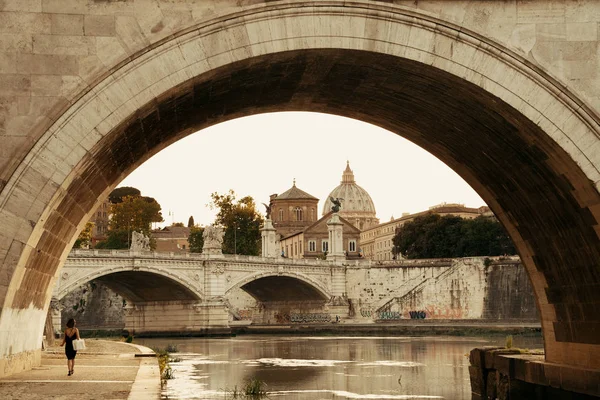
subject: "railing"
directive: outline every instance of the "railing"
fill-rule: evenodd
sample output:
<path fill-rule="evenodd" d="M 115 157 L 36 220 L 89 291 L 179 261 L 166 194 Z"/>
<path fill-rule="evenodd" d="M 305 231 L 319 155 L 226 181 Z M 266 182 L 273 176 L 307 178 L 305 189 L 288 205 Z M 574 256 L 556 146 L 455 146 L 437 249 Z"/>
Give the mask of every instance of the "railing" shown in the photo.
<path fill-rule="evenodd" d="M 283 265 L 300 265 L 329 267 L 333 265 L 337 266 L 363 268 L 421 267 L 430 266 L 449 266 L 458 259 L 407 259 L 383 261 L 370 260 L 368 259 L 333 261 L 313 259 L 299 259 L 278 257 L 274 258 L 255 256 L 225 254 L 217 256 L 198 253 L 183 253 L 167 252 L 120 250 L 88 249 L 72 249 L 68 258 L 141 258 L 189 260 L 206 260 L 249 263 L 265 263 Z M 499 256 L 495 257 L 468 257 L 461 260 L 468 262 L 487 258 L 491 264 L 506 263 L 519 263 L 521 259 L 517 256 Z"/>

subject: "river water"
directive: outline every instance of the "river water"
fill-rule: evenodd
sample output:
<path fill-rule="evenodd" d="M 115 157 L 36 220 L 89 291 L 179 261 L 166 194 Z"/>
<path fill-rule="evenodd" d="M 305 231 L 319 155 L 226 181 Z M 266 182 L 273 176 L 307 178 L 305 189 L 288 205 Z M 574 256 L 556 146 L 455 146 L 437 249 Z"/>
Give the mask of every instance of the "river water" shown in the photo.
<path fill-rule="evenodd" d="M 302 400 L 381 399 L 470 399 L 471 395 L 467 356 L 471 349 L 479 346 L 504 345 L 505 337 L 409 337 L 287 336 L 248 335 L 229 338 L 192 338 L 136 339 L 136 343 L 155 348 L 165 348 L 168 344 L 177 346 L 178 352 L 171 355 L 181 361 L 170 363 L 175 379 L 168 380 L 162 398 L 175 400 L 188 399 L 233 399 L 232 392 L 236 386 L 238 390 L 249 380 L 256 378 L 266 383 L 269 399 Z M 542 337 L 514 337 L 513 347 L 542 348 Z"/>

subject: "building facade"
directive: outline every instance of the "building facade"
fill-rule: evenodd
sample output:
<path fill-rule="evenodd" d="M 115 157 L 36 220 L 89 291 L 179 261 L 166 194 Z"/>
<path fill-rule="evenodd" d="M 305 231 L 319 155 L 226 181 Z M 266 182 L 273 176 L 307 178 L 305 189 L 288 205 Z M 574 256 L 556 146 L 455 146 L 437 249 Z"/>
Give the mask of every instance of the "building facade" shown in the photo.
<path fill-rule="evenodd" d="M 190 234 L 190 228 L 181 226 L 170 226 L 155 230 L 150 233 L 156 242 L 156 246 L 155 251 L 162 252 L 185 253 L 189 252 L 189 243 L 188 239 Z"/>
<path fill-rule="evenodd" d="M 319 199 L 307 193 L 296 187 L 295 179 L 292 188 L 279 195 L 276 194 L 270 195 L 271 218 L 273 225 L 280 237 L 285 237 L 293 233 L 299 232 L 312 224 L 318 220 L 318 203 Z"/>
<path fill-rule="evenodd" d="M 303 230 L 296 232 L 280 239 L 281 253 L 284 257 L 297 259 L 304 258 L 325 258 L 330 251 L 329 234 L 327 223 L 333 216 L 333 212 L 330 212 Z M 342 223 L 343 247 L 347 259 L 359 258 L 359 250 L 360 230 L 349 221 L 341 217 L 339 218 Z"/>
<path fill-rule="evenodd" d="M 97 243 L 101 241 L 106 240 L 108 234 L 110 218 L 111 208 L 111 203 L 107 197 L 99 206 L 90 218 L 90 220 L 93 224 L 91 241 L 90 242 L 90 247 L 94 247 Z"/>
<path fill-rule="evenodd" d="M 412 221 L 417 217 L 426 215 L 430 213 L 435 213 L 443 216 L 447 215 L 458 216 L 467 219 L 472 219 L 480 216 L 493 217 L 493 213 L 486 205 L 478 208 L 470 208 L 466 207 L 462 204 L 450 203 L 443 203 L 431 207 L 426 211 L 413 214 L 406 214 L 401 217 L 396 219 L 392 218 L 389 222 L 383 223 L 361 232 L 360 237 L 360 248 L 365 258 L 379 261 L 390 260 L 394 259 L 393 248 L 393 240 L 396 230 L 408 222 Z"/>

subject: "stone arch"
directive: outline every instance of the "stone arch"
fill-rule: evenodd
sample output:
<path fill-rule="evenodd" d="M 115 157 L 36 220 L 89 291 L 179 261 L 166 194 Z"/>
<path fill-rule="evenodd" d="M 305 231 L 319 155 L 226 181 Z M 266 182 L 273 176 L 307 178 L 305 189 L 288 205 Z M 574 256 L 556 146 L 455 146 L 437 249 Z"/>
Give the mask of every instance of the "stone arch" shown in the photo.
<path fill-rule="evenodd" d="M 373 2 L 283 3 L 250 8 L 188 28 L 149 47 L 130 60 L 117 65 L 91 89 L 83 93 L 54 121 L 18 166 L 0 193 L 0 217 L 9 228 L 4 235 L 14 240 L 3 263 L 3 272 L 11 278 L 5 293 L 0 329 L 9 332 L 12 326 L 38 326 L 12 350 L 23 353 L 37 349 L 52 282 L 77 234 L 98 201 L 147 158 L 198 128 L 252 113 L 299 109 L 334 113 L 364 120 L 402 134 L 440 158 L 472 185 L 496 214 L 514 240 L 533 283 L 543 326 L 548 361 L 599 368 L 600 358 L 580 356 L 599 352 L 599 336 L 588 333 L 599 323 L 594 309 L 598 301 L 600 246 L 598 237 L 600 164 L 599 115 L 560 82 L 509 49 L 466 29 L 412 10 Z M 244 94 L 264 96 L 260 106 L 241 96 L 225 111 L 207 101 L 199 117 L 191 118 L 188 100 L 200 83 L 218 79 L 225 74 L 242 74 L 271 66 L 270 76 L 281 74 L 281 82 L 295 72 L 302 86 L 294 89 L 311 90 L 310 72 L 320 60 L 339 60 L 334 64 L 338 87 L 318 88 L 305 97 L 286 92 L 275 95 L 267 90 Z M 327 89 L 358 88 L 370 75 L 372 88 L 386 83 L 375 78 L 384 71 L 391 80 L 395 67 L 400 75 L 416 72 L 405 88 L 398 81 L 397 92 L 364 91 L 375 98 L 414 107 L 415 114 L 383 107 L 376 116 L 367 96 L 362 104 L 343 104 L 353 98 L 328 98 Z M 428 89 L 437 90 L 440 97 L 455 89 L 482 117 L 446 115 L 429 124 L 421 118 L 434 105 L 452 110 L 453 104 L 425 96 Z M 452 135 L 427 136 L 440 120 Z M 403 98 L 403 91 L 408 90 L 424 96 L 413 103 Z M 177 121 L 178 132 L 164 135 L 161 129 Z M 514 158 L 502 159 L 492 152 L 508 155 L 514 147 Z M 0 346 L 1 357 L 7 357 L 10 349 Z M 472 133 L 481 128 L 481 145 Z M 302 60 L 304 71 L 293 70 Z M 517 165 L 531 167 L 516 173 Z M 459 136 L 460 127 L 467 129 L 464 137 Z M 512 176 L 502 168 L 515 168 Z M 473 146 L 472 155 L 463 148 Z"/>
<path fill-rule="evenodd" d="M 231 284 L 229 288 L 226 289 L 224 296 L 226 297 L 232 290 L 240 288 L 249 283 L 263 278 L 272 277 L 287 277 L 296 279 L 308 285 L 314 289 L 326 300 L 330 299 L 331 295 L 326 287 L 320 282 L 304 274 L 289 272 L 284 272 L 280 273 L 275 271 L 273 272 L 258 272 L 247 276 Z"/>
<path fill-rule="evenodd" d="M 205 297 L 202 291 L 195 287 L 190 285 L 185 279 L 169 271 L 165 270 L 140 266 L 124 266 L 122 267 L 113 267 L 94 270 L 90 274 L 83 276 L 78 276 L 56 292 L 56 297 L 59 301 L 65 296 L 80 286 L 93 280 L 115 274 L 126 272 L 144 272 L 164 278 L 172 282 L 177 286 L 184 288 L 188 295 L 192 295 L 194 300 L 200 301 Z"/>

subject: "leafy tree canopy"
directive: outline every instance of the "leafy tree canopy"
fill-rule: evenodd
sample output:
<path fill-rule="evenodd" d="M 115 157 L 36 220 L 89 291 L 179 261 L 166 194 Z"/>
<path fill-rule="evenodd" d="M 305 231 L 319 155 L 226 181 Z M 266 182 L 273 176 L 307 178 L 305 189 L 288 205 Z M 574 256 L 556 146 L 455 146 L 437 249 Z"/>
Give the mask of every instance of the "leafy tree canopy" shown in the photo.
<path fill-rule="evenodd" d="M 171 225 L 174 227 L 184 227 L 184 226 L 183 222 L 176 222 Z"/>
<path fill-rule="evenodd" d="M 128 196 L 141 196 L 141 191 L 136 188 L 126 186 L 124 187 L 119 187 L 115 189 L 110 193 L 109 197 L 109 201 L 114 204 L 122 202 L 123 197 Z"/>
<path fill-rule="evenodd" d="M 90 221 L 88 221 L 85 226 L 83 230 L 80 233 L 73 246 L 73 248 L 77 249 L 82 248 L 88 248 L 92 237 L 92 235 L 94 223 Z"/>
<path fill-rule="evenodd" d="M 498 221 L 481 216 L 474 219 L 465 219 L 455 216 L 442 216 L 432 213 L 417 218 L 403 225 L 397 232 L 393 240 L 394 246 L 394 254 L 399 253 L 408 258 L 443 258 L 481 256 L 494 256 L 508 254 L 517 254 L 512 242 Z"/>
<path fill-rule="evenodd" d="M 188 220 L 188 225 L 186 225 L 190 228 L 194 227 L 195 225 L 193 216 L 190 216 Z"/>
<path fill-rule="evenodd" d="M 190 229 L 190 233 L 188 238 L 190 253 L 201 253 L 203 248 L 204 241 L 203 236 L 204 228 L 200 227 L 192 226 Z"/>
<path fill-rule="evenodd" d="M 151 225 L 154 222 L 163 222 L 161 207 L 156 200 L 150 197 L 137 196 L 124 196 L 119 203 L 112 204 L 111 209 L 111 219 L 109 225 L 109 230 L 107 239 L 105 242 L 97 244 L 95 248 L 124 249 L 129 248 L 131 235 L 131 232 L 136 231 L 150 237 Z M 150 240 L 151 247 L 154 247 L 154 241 Z"/>
<path fill-rule="evenodd" d="M 223 244 L 223 253 L 233 254 L 259 255 L 261 250 L 261 240 L 260 227 L 263 222 L 263 218 L 256 208 L 256 204 L 251 196 L 246 196 L 237 201 L 234 190 L 230 190 L 225 194 L 219 194 L 216 192 L 211 194 L 212 201 L 209 205 L 211 209 L 215 209 L 219 210 L 215 219 L 215 224 L 222 225 L 225 229 Z"/>

